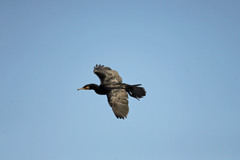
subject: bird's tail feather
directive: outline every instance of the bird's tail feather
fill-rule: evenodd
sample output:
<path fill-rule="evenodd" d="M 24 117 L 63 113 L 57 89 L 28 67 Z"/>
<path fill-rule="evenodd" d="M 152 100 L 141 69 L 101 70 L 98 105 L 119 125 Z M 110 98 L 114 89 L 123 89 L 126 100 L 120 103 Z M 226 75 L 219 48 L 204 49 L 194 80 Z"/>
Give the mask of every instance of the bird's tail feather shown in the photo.
<path fill-rule="evenodd" d="M 137 84 L 135 85 L 129 85 L 127 89 L 127 91 L 129 94 L 131 96 L 139 100 L 139 98 L 141 98 L 146 95 L 146 92 L 144 88 L 142 87 L 137 87 L 141 85 L 142 84 Z"/>

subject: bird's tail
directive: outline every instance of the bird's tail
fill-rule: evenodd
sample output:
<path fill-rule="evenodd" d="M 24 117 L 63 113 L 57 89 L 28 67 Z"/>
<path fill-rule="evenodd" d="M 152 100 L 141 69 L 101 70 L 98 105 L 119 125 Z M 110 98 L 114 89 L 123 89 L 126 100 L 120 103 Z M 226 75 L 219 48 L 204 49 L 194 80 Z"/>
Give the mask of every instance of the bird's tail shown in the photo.
<path fill-rule="evenodd" d="M 128 85 L 127 90 L 128 94 L 133 97 L 139 100 L 139 98 L 141 98 L 146 95 L 146 92 L 144 88 L 142 87 L 137 87 L 141 85 L 142 84 L 137 84 L 135 85 Z"/>

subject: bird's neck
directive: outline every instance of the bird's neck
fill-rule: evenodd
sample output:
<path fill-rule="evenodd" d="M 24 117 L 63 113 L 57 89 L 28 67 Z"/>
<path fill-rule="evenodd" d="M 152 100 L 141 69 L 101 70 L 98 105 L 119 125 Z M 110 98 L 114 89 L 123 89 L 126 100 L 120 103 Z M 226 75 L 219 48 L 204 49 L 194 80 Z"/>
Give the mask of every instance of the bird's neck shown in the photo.
<path fill-rule="evenodd" d="M 98 84 L 92 84 L 91 89 L 92 89 L 98 94 L 103 95 L 107 94 L 106 90 L 102 87 L 97 85 Z"/>

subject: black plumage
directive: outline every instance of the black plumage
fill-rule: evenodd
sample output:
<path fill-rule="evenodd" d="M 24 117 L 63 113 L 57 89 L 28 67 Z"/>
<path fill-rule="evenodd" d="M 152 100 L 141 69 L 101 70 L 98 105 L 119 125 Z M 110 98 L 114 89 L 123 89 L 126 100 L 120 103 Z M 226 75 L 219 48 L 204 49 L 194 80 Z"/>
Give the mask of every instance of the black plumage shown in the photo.
<path fill-rule="evenodd" d="M 110 68 L 103 65 L 96 65 L 94 68 L 94 72 L 99 78 L 101 82 L 101 84 L 100 85 L 94 84 L 88 84 L 78 90 L 84 89 L 85 90 L 93 90 L 98 94 L 103 95 L 107 95 L 109 105 L 111 106 L 114 113 L 116 117 L 122 119 L 127 118 L 128 112 L 129 112 L 128 101 L 128 94 L 133 97 L 137 99 L 141 98 L 146 95 L 146 90 L 142 87 L 138 87 L 142 84 L 131 85 L 123 83 L 122 84 L 122 79 L 119 75 L 117 71 L 113 70 Z"/>

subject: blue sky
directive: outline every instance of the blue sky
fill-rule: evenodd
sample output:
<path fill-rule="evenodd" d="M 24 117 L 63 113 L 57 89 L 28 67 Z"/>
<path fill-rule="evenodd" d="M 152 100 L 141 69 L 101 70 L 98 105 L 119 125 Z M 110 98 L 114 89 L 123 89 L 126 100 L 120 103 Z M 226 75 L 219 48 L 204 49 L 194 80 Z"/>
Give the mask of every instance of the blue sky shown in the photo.
<path fill-rule="evenodd" d="M 47 0 L 21 1 L 14 1 L 0 0 L 0 34 L 0 83 L 1 87 L 0 96 L 0 160 L 77 160 L 81 159 L 90 160 L 96 159 L 115 160 L 144 160 L 148 159 L 155 160 L 163 159 L 168 160 L 233 160 L 240 159 L 240 115 L 240 74 L 239 70 L 240 66 L 240 2 L 233 0 L 207 0 L 196 1 L 184 0 L 180 1 L 174 0 L 145 1 L 121 0 L 102 1 L 86 0 L 51 1 Z M 107 102 L 106 96 L 100 96 L 91 91 L 83 91 L 79 92 L 75 90 L 89 83 L 99 83 L 98 77 L 92 73 L 95 64 L 102 64 L 118 71 L 125 83 L 134 84 L 142 83 L 148 95 L 139 101 L 129 97 L 130 111 L 127 120 L 117 120 Z"/>

